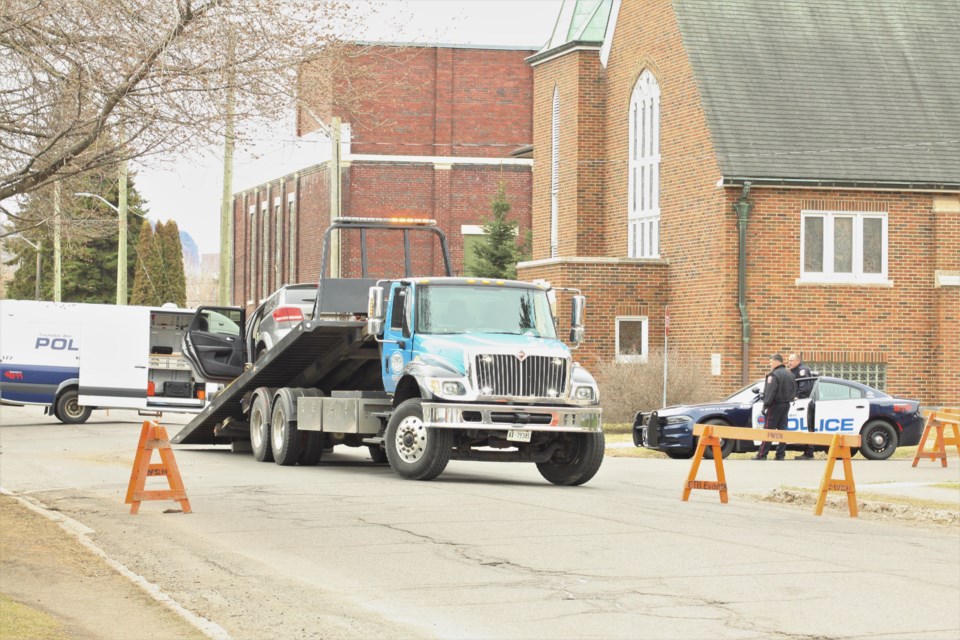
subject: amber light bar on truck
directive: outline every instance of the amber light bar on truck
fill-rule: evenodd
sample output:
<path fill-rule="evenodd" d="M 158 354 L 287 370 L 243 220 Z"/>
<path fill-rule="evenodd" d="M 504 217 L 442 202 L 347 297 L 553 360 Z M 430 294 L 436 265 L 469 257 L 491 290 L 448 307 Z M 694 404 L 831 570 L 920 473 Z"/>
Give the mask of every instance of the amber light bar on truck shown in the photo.
<path fill-rule="evenodd" d="M 398 224 L 413 225 L 436 226 L 436 220 L 432 219 L 418 218 L 395 217 L 389 218 L 359 217 L 342 217 L 333 219 L 336 223 L 359 224 L 377 223 L 382 224 Z"/>

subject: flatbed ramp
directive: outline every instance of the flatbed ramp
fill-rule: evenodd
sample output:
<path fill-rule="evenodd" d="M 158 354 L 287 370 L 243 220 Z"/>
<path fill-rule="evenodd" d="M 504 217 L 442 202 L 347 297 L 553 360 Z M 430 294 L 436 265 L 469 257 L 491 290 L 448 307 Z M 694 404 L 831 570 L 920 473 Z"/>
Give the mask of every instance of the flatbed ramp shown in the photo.
<path fill-rule="evenodd" d="M 353 389 L 382 389 L 379 377 L 379 349 L 375 340 L 366 333 L 366 324 L 362 321 L 330 321 L 322 320 L 297 326 L 254 364 L 211 399 L 208 406 L 175 435 L 171 442 L 175 444 L 227 444 L 233 439 L 217 428 L 231 420 L 244 421 L 243 403 L 245 396 L 260 387 L 315 387 L 324 390 L 344 385 Z"/>

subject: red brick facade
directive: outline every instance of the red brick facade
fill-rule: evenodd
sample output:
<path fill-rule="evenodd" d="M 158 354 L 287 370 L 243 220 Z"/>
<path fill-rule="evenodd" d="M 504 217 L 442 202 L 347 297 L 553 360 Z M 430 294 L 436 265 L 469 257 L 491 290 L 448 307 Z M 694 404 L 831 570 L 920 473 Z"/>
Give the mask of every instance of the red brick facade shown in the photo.
<path fill-rule="evenodd" d="M 360 70 L 350 82 L 357 99 L 348 111 L 341 107 L 312 110 L 326 119 L 338 115 L 350 128 L 349 151 L 342 156 L 341 199 L 343 216 L 435 218 L 447 236 L 454 272 L 463 273 L 463 225 L 479 225 L 491 215 L 491 204 L 501 180 L 505 185 L 512 216 L 524 230 L 531 228 L 531 161 L 512 157 L 510 153 L 532 142 L 532 106 L 533 72 L 525 60 L 533 51 L 524 50 L 433 47 L 363 47 L 351 62 Z M 325 164 L 274 180 L 235 196 L 233 302 L 252 308 L 280 283 L 315 281 L 319 273 L 322 236 L 330 221 L 329 165 Z M 292 193 L 297 220 L 296 241 L 291 245 L 288 234 L 281 240 L 279 280 L 272 279 L 265 288 L 259 276 L 250 285 L 251 255 L 254 274 L 261 274 L 264 260 L 271 275 L 276 263 L 275 233 L 263 244 L 263 232 L 257 231 L 255 250 L 250 251 L 250 204 L 255 206 L 258 230 L 262 227 L 261 203 L 269 202 L 270 228 L 274 229 L 274 198 L 279 196 L 283 203 L 283 229 L 290 230 L 287 197 Z M 300 113 L 298 128 L 305 134 L 317 127 L 312 118 Z M 344 247 L 344 269 L 352 268 L 351 247 Z M 290 268 L 290 251 L 295 251 L 293 274 Z M 317 77 L 315 71 L 301 77 Z"/>
<path fill-rule="evenodd" d="M 606 68 L 600 64 L 598 47 L 573 47 L 568 51 L 534 57 L 534 93 L 533 260 L 520 266 L 521 279 L 546 278 L 557 284 L 580 286 L 588 297 L 587 338 L 577 356 L 589 366 L 615 358 L 615 317 L 624 315 L 649 317 L 649 347 L 663 343 L 664 306 L 670 304 L 671 346 L 703 360 L 706 375 L 712 354 L 720 354 L 721 374 L 713 379 L 717 392 L 731 391 L 741 385 L 741 325 L 738 307 L 738 232 L 735 205 L 742 188 L 717 186 L 721 174 L 696 82 L 670 1 L 638 0 L 622 3 Z M 953 284 L 960 275 L 960 200 L 955 194 L 827 189 L 822 190 L 754 187 L 748 197 L 752 205 L 748 226 L 746 306 L 752 329 L 748 352 L 749 380 L 759 379 L 767 366 L 762 354 L 798 352 L 808 361 L 884 364 L 888 392 L 918 398 L 926 405 L 958 403 L 960 394 L 960 287 Z M 888 284 L 799 284 L 802 210 L 885 211 L 888 225 Z M 627 259 L 628 114 L 632 90 L 644 69 L 653 73 L 660 87 L 660 259 Z M 559 258 L 550 259 L 551 159 L 552 100 L 556 87 L 560 101 Z"/>

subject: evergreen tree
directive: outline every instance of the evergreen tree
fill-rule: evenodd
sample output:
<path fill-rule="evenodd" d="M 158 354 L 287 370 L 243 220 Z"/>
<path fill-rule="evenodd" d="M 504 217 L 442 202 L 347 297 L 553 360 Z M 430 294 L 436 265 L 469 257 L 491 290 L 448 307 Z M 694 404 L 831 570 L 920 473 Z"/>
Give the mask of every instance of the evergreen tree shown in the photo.
<path fill-rule="evenodd" d="M 155 247 L 157 243 L 155 233 L 149 221 L 144 220 L 139 235 L 139 241 L 135 251 L 136 268 L 133 280 L 133 288 L 130 299 L 130 305 L 158 306 L 161 294 L 157 284 L 154 279 L 160 271 L 159 264 L 159 253 Z"/>
<path fill-rule="evenodd" d="M 492 217 L 484 222 L 483 227 L 485 239 L 473 248 L 478 261 L 469 275 L 488 278 L 516 279 L 516 264 L 529 258 L 529 233 L 522 241 L 518 241 L 519 223 L 506 219 L 511 207 L 506 196 L 505 184 L 501 181 L 496 195 L 492 202 Z"/>
<path fill-rule="evenodd" d="M 115 176 L 103 175 L 67 180 L 61 184 L 61 261 L 62 301 L 112 304 L 116 300 L 118 223 L 116 211 L 95 199 L 72 196 L 77 192 L 91 192 L 100 195 L 115 205 L 119 202 Z M 4 248 L 12 257 L 5 263 L 11 266 L 20 265 L 7 288 L 7 297 L 13 299 L 34 299 L 36 271 L 36 251 L 21 236 L 41 246 L 41 299 L 52 300 L 54 276 L 52 206 L 52 187 L 29 194 L 18 214 L 19 219 L 3 226 L 3 233 L 15 233 L 4 240 Z M 128 294 L 133 280 L 135 257 L 129 247 L 138 242 L 141 227 L 139 217 L 146 214 L 142 197 L 136 189 L 131 176 L 128 186 Z"/>
<path fill-rule="evenodd" d="M 164 302 L 172 302 L 181 308 L 186 306 L 186 281 L 182 247 L 178 225 L 174 220 L 170 220 L 157 232 L 161 239 L 161 255 L 164 267 Z"/>

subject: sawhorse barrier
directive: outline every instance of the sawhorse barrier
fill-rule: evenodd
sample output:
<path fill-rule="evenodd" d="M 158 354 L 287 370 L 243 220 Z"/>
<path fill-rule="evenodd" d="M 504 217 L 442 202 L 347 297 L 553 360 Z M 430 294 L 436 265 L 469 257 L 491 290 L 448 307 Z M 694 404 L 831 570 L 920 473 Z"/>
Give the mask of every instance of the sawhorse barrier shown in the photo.
<path fill-rule="evenodd" d="M 957 447 L 958 455 L 960 455 L 960 408 L 946 408 L 937 411 L 933 411 L 928 414 L 925 426 L 912 466 L 916 467 L 920 459 L 940 460 L 942 467 L 948 467 L 946 445 L 952 445 Z M 933 448 L 929 451 L 924 451 L 931 429 L 936 433 Z M 945 437 L 944 429 L 952 429 L 953 437 Z"/>
<path fill-rule="evenodd" d="M 160 426 L 154 422 L 144 421 L 136 453 L 125 502 L 131 505 L 130 514 L 137 514 L 142 501 L 157 500 L 171 500 L 178 501 L 184 513 L 192 512 L 165 427 Z M 147 478 L 156 476 L 166 477 L 170 490 L 144 490 Z M 151 464 L 152 453 L 155 449 L 160 453 L 161 464 Z"/>
<path fill-rule="evenodd" d="M 835 435 L 816 433 L 758 429 L 717 425 L 695 424 L 693 433 L 699 440 L 690 471 L 684 486 L 682 500 L 687 501 L 693 489 L 719 491 L 721 503 L 728 503 L 727 486 L 721 450 L 721 439 L 749 440 L 753 441 L 782 442 L 793 444 L 829 445 L 827 466 L 820 487 L 814 514 L 821 516 L 828 491 L 846 492 L 850 517 L 856 517 L 858 513 L 851 461 L 851 447 L 860 448 L 862 438 L 858 435 Z M 697 473 L 707 447 L 711 447 L 717 476 L 717 481 L 697 480 Z M 843 460 L 844 479 L 833 478 L 836 460 Z"/>

